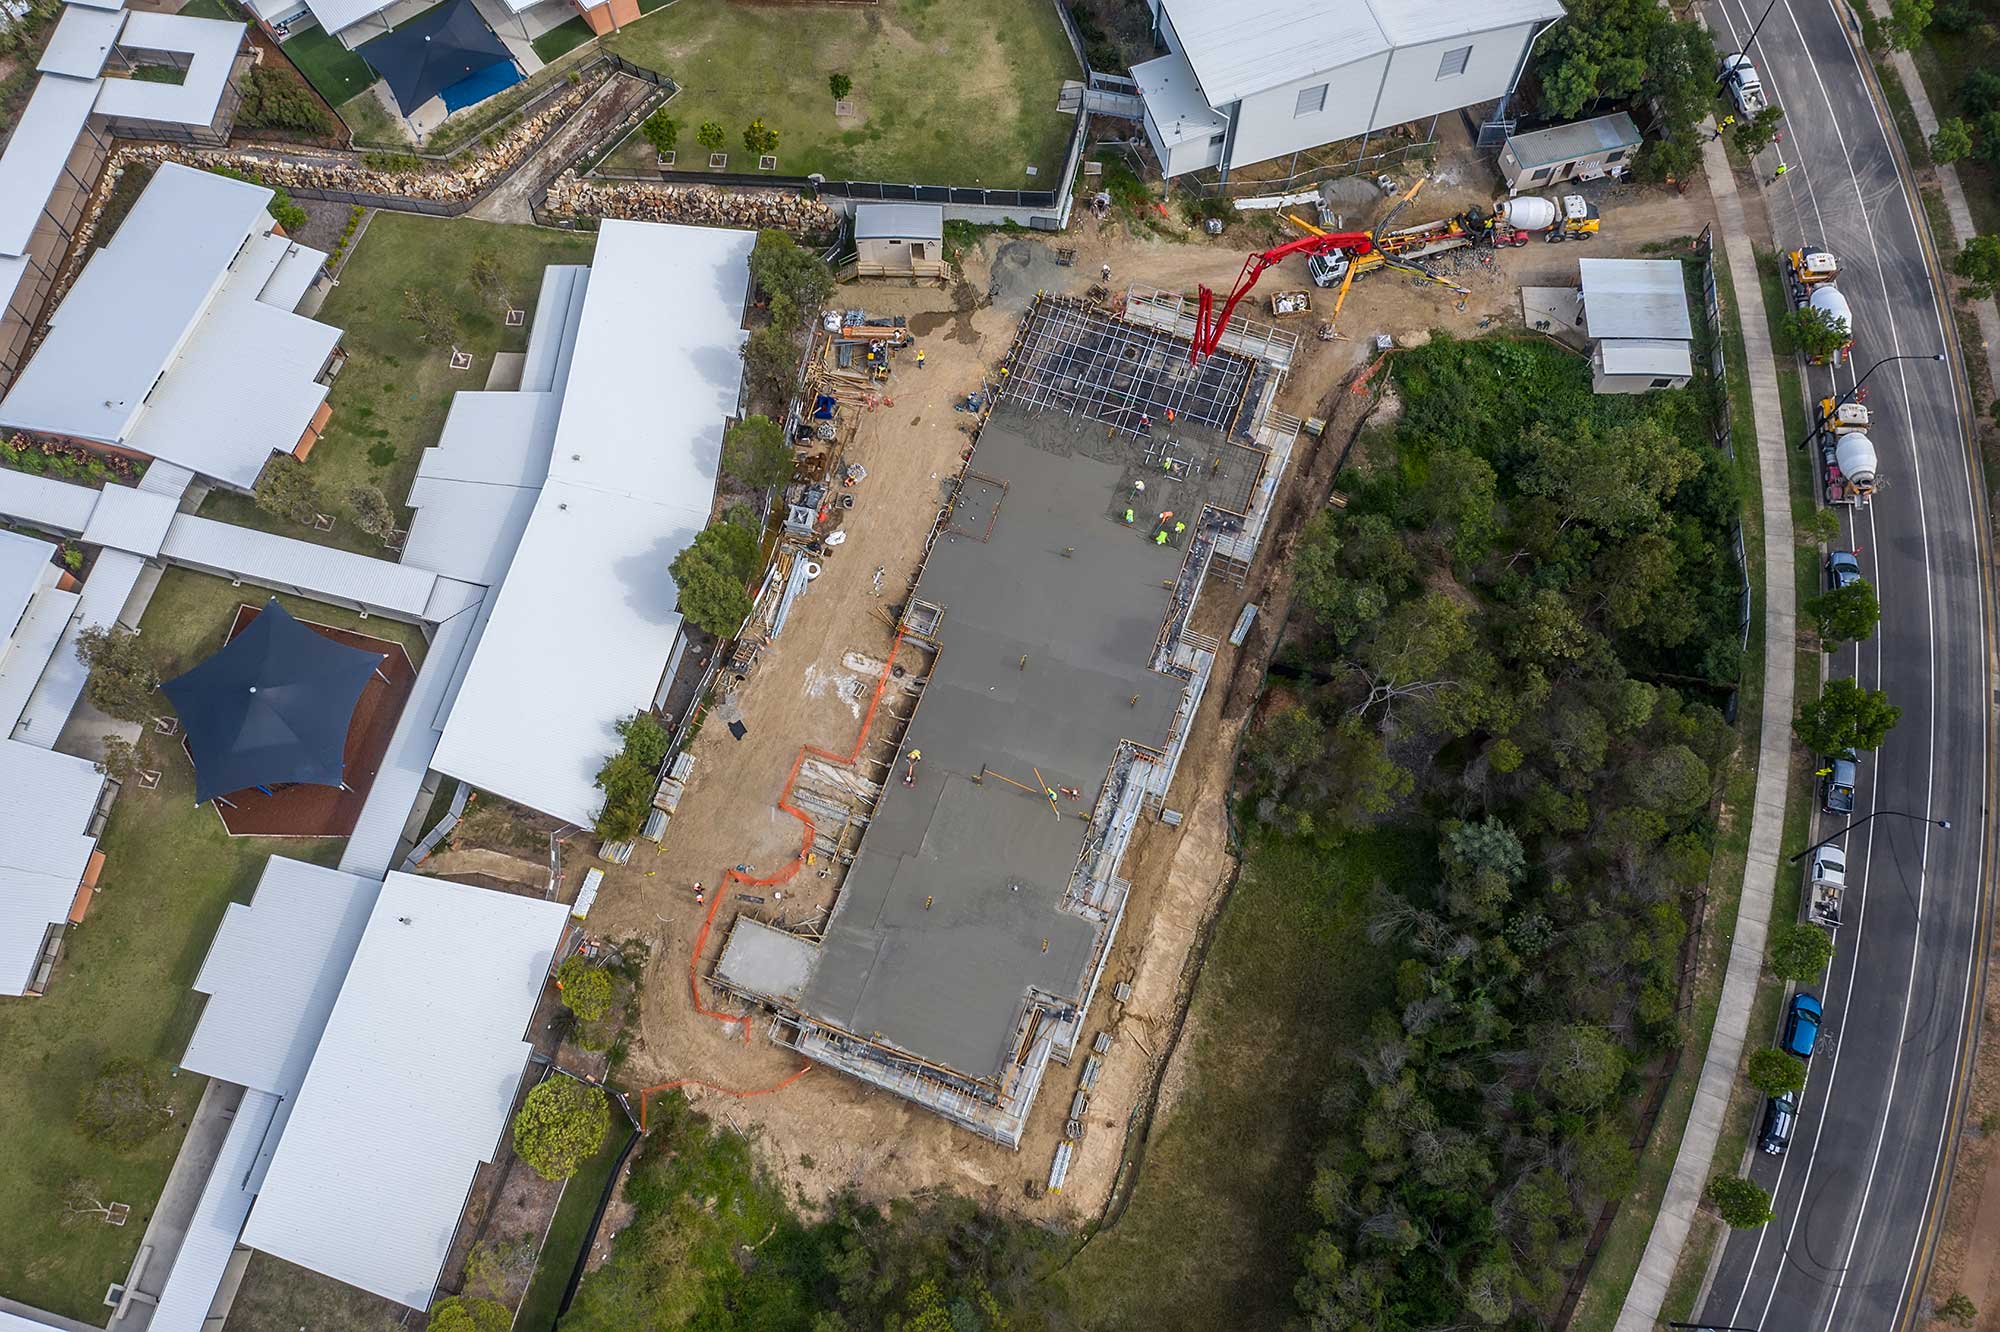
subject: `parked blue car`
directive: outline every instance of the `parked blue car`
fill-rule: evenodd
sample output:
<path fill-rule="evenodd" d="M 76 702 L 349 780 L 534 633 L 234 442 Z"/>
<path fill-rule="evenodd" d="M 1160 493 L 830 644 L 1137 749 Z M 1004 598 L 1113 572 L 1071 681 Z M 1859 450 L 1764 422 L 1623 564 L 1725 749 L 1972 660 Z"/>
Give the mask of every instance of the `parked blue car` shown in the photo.
<path fill-rule="evenodd" d="M 1822 1009 L 1819 1000 L 1810 993 L 1801 991 L 1795 995 L 1789 1007 L 1781 1041 L 1782 1049 L 1801 1059 L 1811 1059 L 1821 1029 Z"/>

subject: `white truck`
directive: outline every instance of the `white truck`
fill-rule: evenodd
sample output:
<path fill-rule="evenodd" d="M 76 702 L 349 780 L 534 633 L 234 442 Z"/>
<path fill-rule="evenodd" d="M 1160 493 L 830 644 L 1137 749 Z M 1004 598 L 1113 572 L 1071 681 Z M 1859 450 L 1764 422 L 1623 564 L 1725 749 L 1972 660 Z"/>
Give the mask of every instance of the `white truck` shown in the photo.
<path fill-rule="evenodd" d="M 1842 902 L 1845 888 L 1845 852 L 1837 846 L 1827 845 L 1815 849 L 1811 856 L 1809 876 L 1810 896 L 1810 916 L 1813 921 L 1829 928 L 1837 928 L 1841 923 Z"/>
<path fill-rule="evenodd" d="M 1752 119 L 1768 105 L 1758 71 L 1745 53 L 1735 53 L 1722 58 L 1720 73 L 1740 116 L 1746 120 Z"/>

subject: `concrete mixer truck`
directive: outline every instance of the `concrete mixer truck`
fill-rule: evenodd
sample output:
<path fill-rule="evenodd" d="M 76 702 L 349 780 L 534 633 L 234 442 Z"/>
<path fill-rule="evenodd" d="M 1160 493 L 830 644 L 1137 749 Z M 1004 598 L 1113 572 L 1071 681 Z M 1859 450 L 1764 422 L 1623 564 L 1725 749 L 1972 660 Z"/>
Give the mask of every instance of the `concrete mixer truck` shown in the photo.
<path fill-rule="evenodd" d="M 1838 261 L 1832 253 L 1818 247 L 1806 246 L 1785 252 L 1784 261 L 1786 284 L 1794 309 L 1812 308 L 1846 331 L 1845 341 L 1829 355 L 1810 357 L 1813 364 L 1844 364 L 1852 348 L 1854 326 L 1850 307 L 1837 286 L 1839 271 Z"/>
<path fill-rule="evenodd" d="M 1819 402 L 1814 427 L 1821 458 L 1823 494 L 1827 504 L 1867 507 L 1876 485 L 1877 453 L 1867 433 L 1873 415 L 1865 404 L 1828 397 Z"/>
<path fill-rule="evenodd" d="M 1532 235 L 1540 235 L 1545 241 L 1553 243 L 1574 239 L 1590 239 L 1598 233 L 1601 223 L 1598 209 L 1581 195 L 1566 195 L 1559 202 L 1539 196 L 1524 196 L 1496 201 L 1491 216 L 1482 220 L 1488 238 L 1493 245 L 1523 246 Z"/>

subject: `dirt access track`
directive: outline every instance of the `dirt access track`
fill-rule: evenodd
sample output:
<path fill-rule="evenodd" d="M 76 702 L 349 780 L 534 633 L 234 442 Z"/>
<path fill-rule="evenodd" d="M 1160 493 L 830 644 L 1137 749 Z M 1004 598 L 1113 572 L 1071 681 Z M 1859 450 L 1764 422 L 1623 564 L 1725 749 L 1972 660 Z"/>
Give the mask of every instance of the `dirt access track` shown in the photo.
<path fill-rule="evenodd" d="M 1238 735 L 1260 686 L 1268 626 L 1283 623 L 1290 540 L 1330 487 L 1337 446 L 1301 439 L 1274 526 L 1245 589 L 1205 591 L 1193 627 L 1224 639 L 1244 600 L 1266 610 L 1242 651 L 1224 647 L 1167 805 L 1185 816 L 1180 829 L 1145 822 L 1124 865 L 1133 894 L 1087 1030 L 1114 1032 L 1065 1190 L 1039 1199 L 1080 1068 L 1052 1066 L 1019 1153 L 986 1141 L 898 1098 L 818 1066 L 768 1042 L 761 1018 L 730 1022 L 699 1013 L 691 996 L 690 959 L 711 905 L 715 923 L 694 969 L 705 976 L 736 913 L 746 908 L 800 922 L 831 905 L 833 881 L 805 868 L 766 888 L 723 883 L 726 870 L 753 881 L 778 876 L 801 852 L 801 824 L 777 805 L 802 748 L 883 759 L 911 702 L 895 678 L 869 712 L 895 639 L 888 609 L 908 596 L 934 518 L 971 443 L 951 405 L 996 369 L 1037 290 L 1081 294 L 1111 265 L 1114 290 L 1134 283 L 1184 291 L 1200 281 L 1225 291 L 1240 270 L 1247 230 L 1181 240 L 1084 215 L 1059 242 L 1078 251 L 1074 266 L 1057 266 L 1051 244 L 1025 236 L 989 235 L 963 264 L 979 308 L 959 311 L 947 291 L 882 284 L 844 285 L 836 300 L 878 316 L 907 315 L 927 364 L 900 354 L 884 399 L 861 419 L 846 457 L 867 467 L 836 548 L 748 679 L 712 712 L 692 746 L 696 767 L 662 848 L 642 842 L 629 866 L 611 866 L 591 926 L 606 937 L 645 937 L 654 947 L 627 1077 L 639 1086 L 682 1081 L 701 1109 L 753 1137 L 764 1165 L 810 1203 L 848 1188 L 877 1201 L 942 1186 L 1042 1220 L 1094 1218 L 1103 1208 L 1171 1049 L 1195 966 L 1192 957 L 1233 871 L 1225 803 Z M 1573 268 L 1578 246 L 1502 252 L 1462 312 L 1451 299 L 1389 279 L 1357 284 L 1342 322 L 1353 338 L 1320 343 L 1300 321 L 1301 355 L 1277 402 L 1281 411 L 1330 418 L 1329 441 L 1341 439 L 1363 403 L 1340 388 L 1378 329 L 1412 341 L 1434 326 L 1465 335 L 1520 322 L 1515 269 Z M 1693 207 L 1669 194 L 1635 208 L 1606 206 L 1606 238 L 1584 253 L 1610 256 L 1701 228 Z M 743 1008 L 703 985 L 702 1004 L 735 1015 Z M 924 665 L 906 642 L 897 661 L 914 677 Z M 1291 265 L 1266 277 L 1265 287 L 1295 286 Z M 1118 980 L 1134 985 L 1129 1003 L 1110 998 Z"/>

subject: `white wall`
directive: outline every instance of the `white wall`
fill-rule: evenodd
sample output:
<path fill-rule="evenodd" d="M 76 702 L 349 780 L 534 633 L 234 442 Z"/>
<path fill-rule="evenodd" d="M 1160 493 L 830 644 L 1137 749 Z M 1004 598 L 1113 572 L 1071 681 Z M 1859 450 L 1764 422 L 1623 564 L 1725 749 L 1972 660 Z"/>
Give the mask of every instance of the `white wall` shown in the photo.
<path fill-rule="evenodd" d="M 1506 92 L 1537 25 L 1531 23 L 1469 37 L 1452 38 L 1379 55 L 1244 98 L 1230 166 L 1240 167 L 1498 98 Z M 1299 92 L 1326 83 L 1325 109 L 1314 115 L 1295 115 Z M 1472 46 L 1465 73 L 1441 79 L 1437 75 L 1445 53 L 1464 46 Z"/>
<path fill-rule="evenodd" d="M 1654 391 L 1662 386 L 1655 385 L 1654 380 L 1665 376 L 1643 375 L 1610 375 L 1593 365 L 1593 394 L 1638 394 Z M 1689 381 L 1688 377 L 1674 375 L 1666 387 L 1678 389 L 1686 387 Z"/>
<path fill-rule="evenodd" d="M 1467 37 L 1450 39 L 1394 51 L 1374 127 L 1379 129 L 1496 99 L 1506 92 L 1537 24 L 1532 23 Z M 1473 48 L 1464 74 L 1439 79 L 1440 62 L 1446 52 L 1469 45 Z"/>
<path fill-rule="evenodd" d="M 1166 177 L 1170 178 L 1189 172 L 1219 165 L 1223 148 L 1223 144 L 1211 142 L 1211 136 L 1206 135 L 1168 147 L 1159 132 L 1149 108 L 1144 114 L 1144 130 Z"/>
<path fill-rule="evenodd" d="M 1388 54 L 1379 54 L 1332 71 L 1288 83 L 1243 99 L 1231 159 L 1232 167 L 1241 167 L 1304 149 L 1357 136 L 1369 129 L 1369 117 L 1389 62 Z M 1295 116 L 1299 92 L 1323 84 L 1327 87 L 1324 109 L 1315 115 Z"/>

